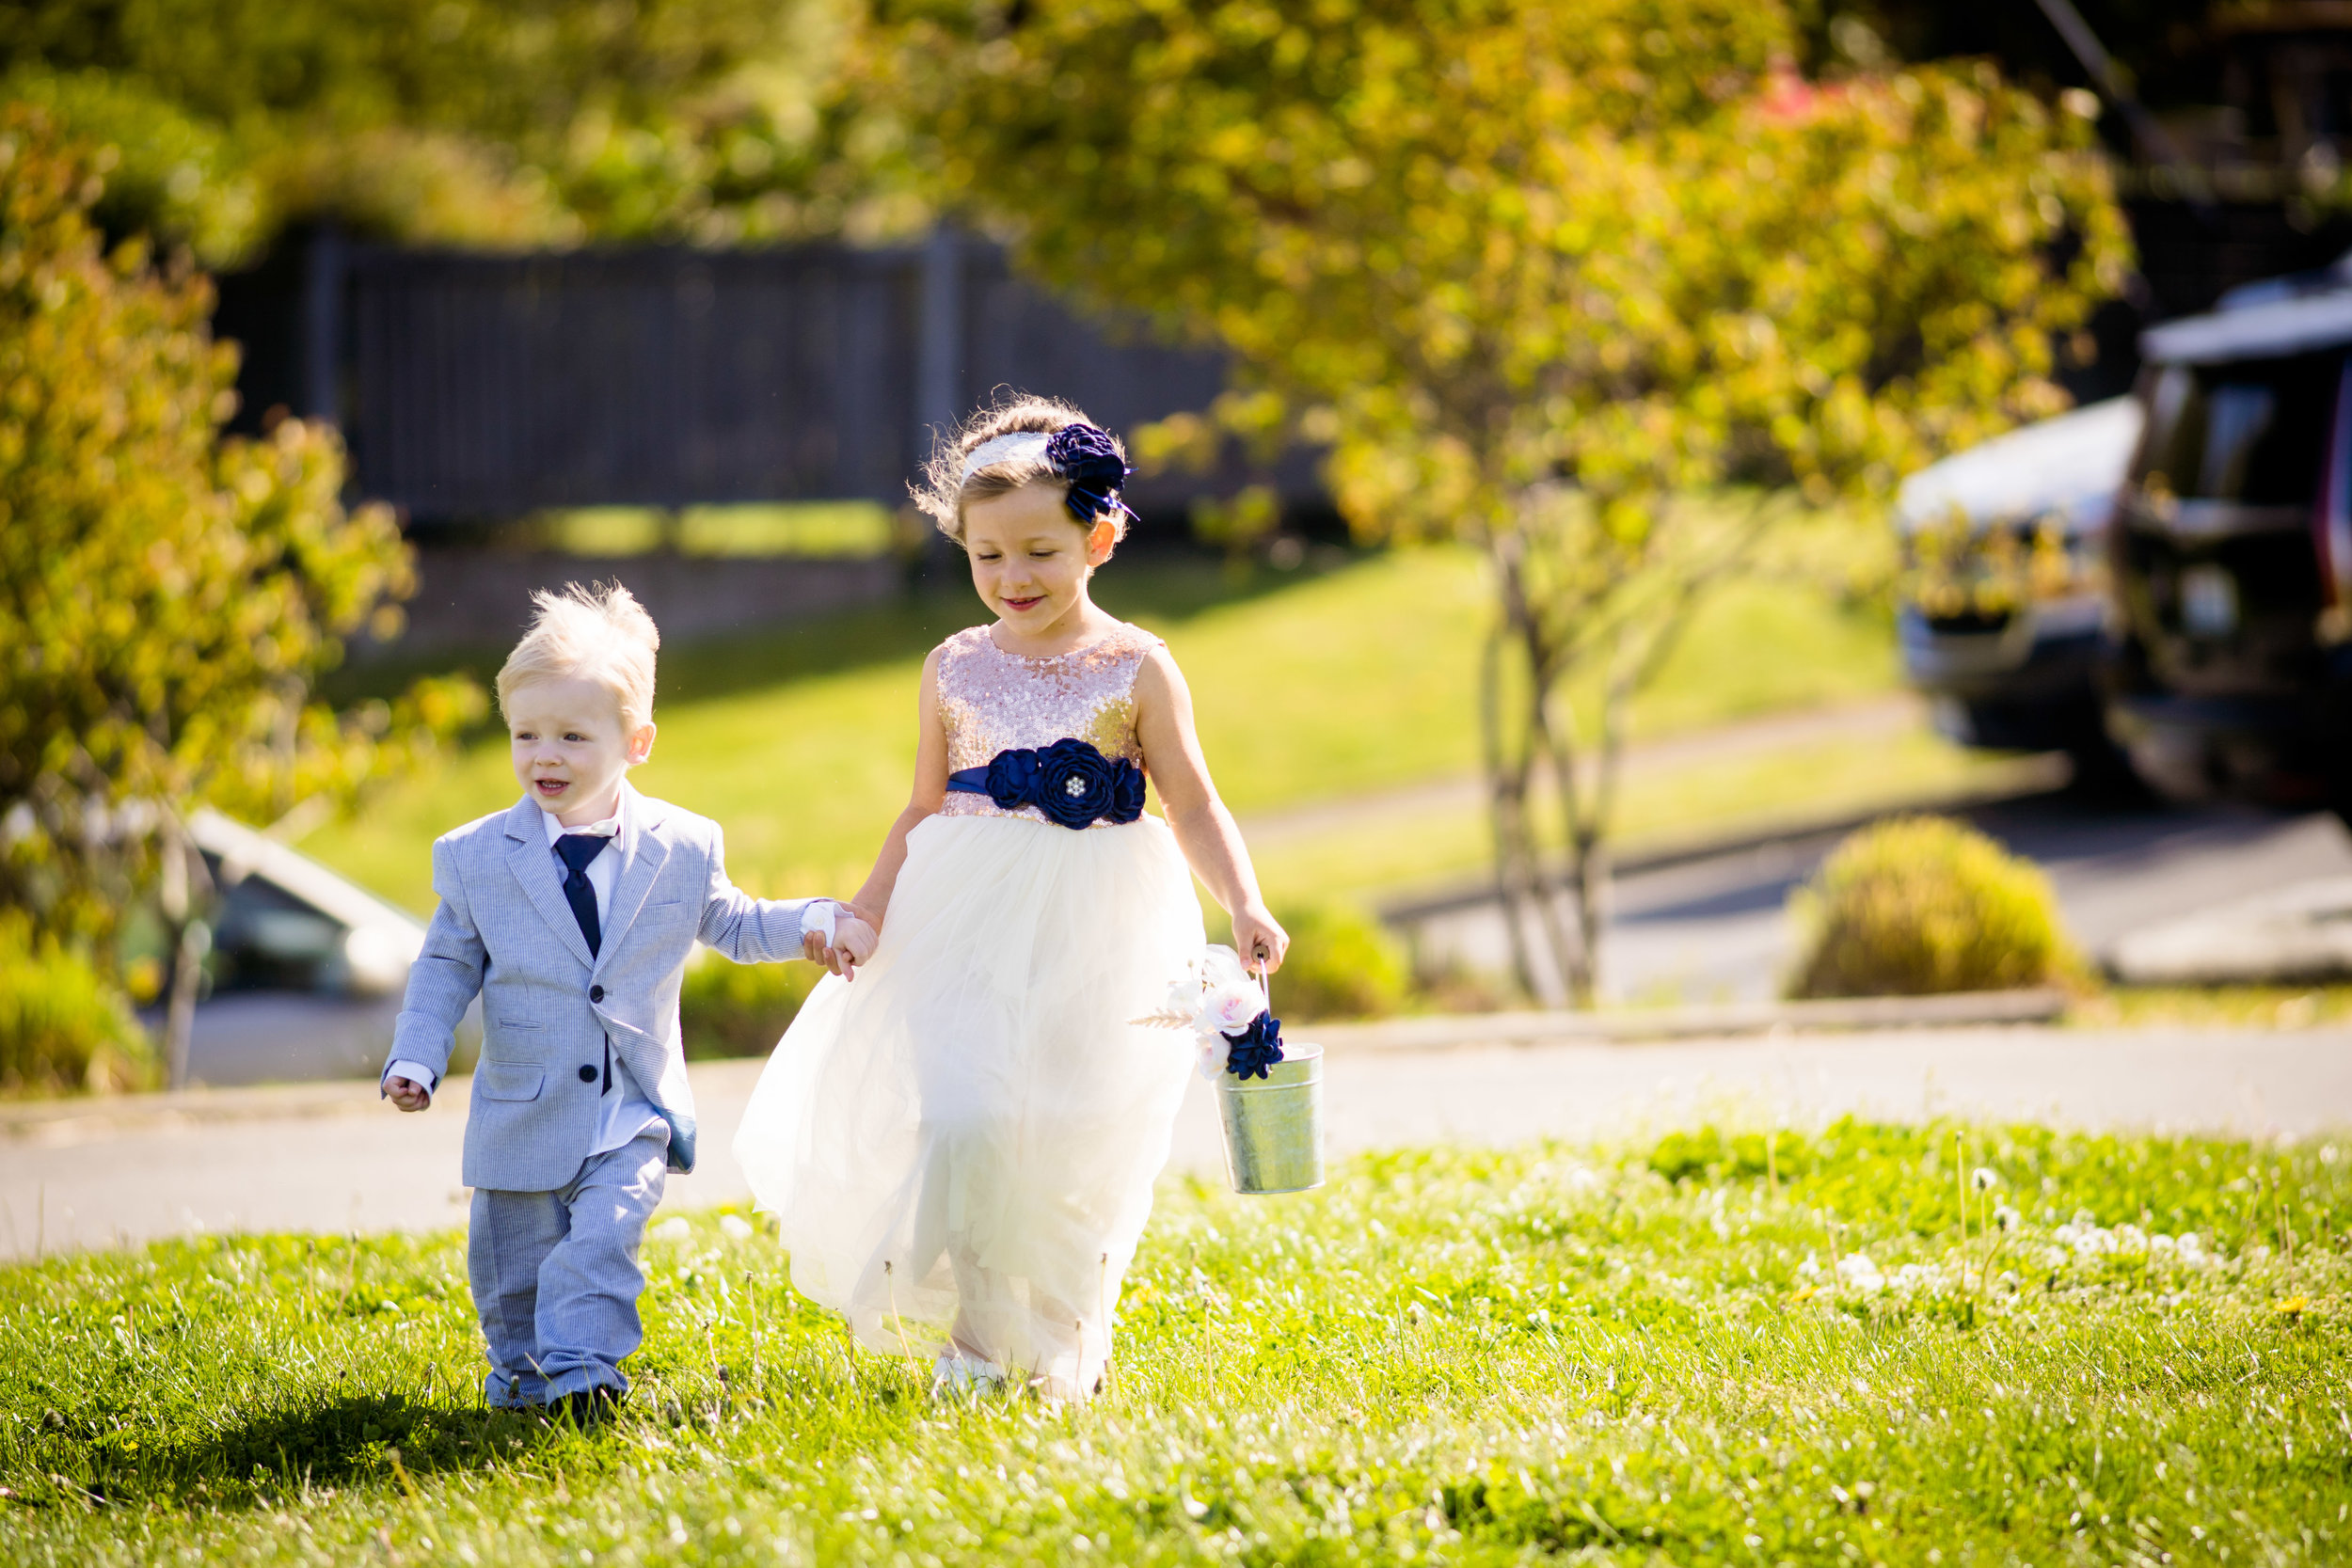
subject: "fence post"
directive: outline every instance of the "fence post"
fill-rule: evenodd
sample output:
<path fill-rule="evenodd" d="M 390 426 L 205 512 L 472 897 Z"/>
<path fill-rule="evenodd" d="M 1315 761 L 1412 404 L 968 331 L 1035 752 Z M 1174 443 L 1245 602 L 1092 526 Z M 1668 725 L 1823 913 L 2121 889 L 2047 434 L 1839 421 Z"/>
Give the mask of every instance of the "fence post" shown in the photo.
<path fill-rule="evenodd" d="M 959 421 L 965 335 L 963 318 L 963 265 L 961 237 L 944 222 L 931 234 L 922 254 L 915 385 L 915 429 L 909 449 L 917 464 L 927 461 L 934 442 L 953 431 Z M 938 581 L 956 564 L 954 546 L 945 536 L 932 531 L 922 554 L 921 575 Z"/>
<path fill-rule="evenodd" d="M 305 258 L 302 332 L 303 415 L 342 428 L 341 389 L 342 360 L 343 290 L 346 259 L 344 239 L 331 223 L 321 225 L 311 236 Z"/>

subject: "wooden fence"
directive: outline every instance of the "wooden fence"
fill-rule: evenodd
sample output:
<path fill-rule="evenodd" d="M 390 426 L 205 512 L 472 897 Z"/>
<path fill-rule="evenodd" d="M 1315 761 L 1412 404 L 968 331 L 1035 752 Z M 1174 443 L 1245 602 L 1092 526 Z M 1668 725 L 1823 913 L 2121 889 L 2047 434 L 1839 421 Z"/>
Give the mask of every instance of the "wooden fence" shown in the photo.
<path fill-rule="evenodd" d="M 327 231 L 303 237 L 265 266 L 223 280 L 220 331 L 246 342 L 242 420 L 255 421 L 274 405 L 336 420 L 351 446 L 358 492 L 396 504 L 415 522 L 507 519 L 544 508 L 841 499 L 900 502 L 931 435 L 1000 386 L 1069 397 L 1116 431 L 1209 404 L 1225 383 L 1221 359 L 1090 321 L 1012 274 L 998 248 L 946 233 L 919 248 L 865 251 L 827 246 L 722 251 L 635 246 L 512 256 L 353 245 Z M 1139 478 L 1130 497 L 1145 512 L 1175 513 L 1202 489 L 1228 490 L 1245 475 Z M 1290 499 L 1315 500 L 1312 465 L 1299 457 L 1274 474 Z"/>

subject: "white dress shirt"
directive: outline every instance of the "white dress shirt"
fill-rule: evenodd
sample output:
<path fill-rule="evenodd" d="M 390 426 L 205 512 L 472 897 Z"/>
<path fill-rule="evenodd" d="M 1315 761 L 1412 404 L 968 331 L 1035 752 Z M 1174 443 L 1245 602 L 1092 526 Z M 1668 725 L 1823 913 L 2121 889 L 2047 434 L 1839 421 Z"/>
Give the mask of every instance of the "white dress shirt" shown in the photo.
<path fill-rule="evenodd" d="M 604 1093 L 600 1125 L 589 1155 L 600 1154 L 623 1147 L 661 1118 L 639 1087 L 622 1058 L 612 1057 L 612 1085 Z M 568 832 L 605 837 L 615 841 L 588 863 L 584 872 L 595 895 L 600 929 L 609 918 L 613 890 L 619 875 L 621 822 L 619 810 L 611 818 L 567 830 L 553 813 L 541 808 L 550 856 L 556 858 L 560 876 L 568 874 L 555 851 L 556 841 Z M 428 1069 L 414 1061 L 403 1059 L 389 1063 L 385 1077 L 402 1076 L 433 1091 L 437 1088 Z M 620 809 L 626 811 L 626 793 Z"/>

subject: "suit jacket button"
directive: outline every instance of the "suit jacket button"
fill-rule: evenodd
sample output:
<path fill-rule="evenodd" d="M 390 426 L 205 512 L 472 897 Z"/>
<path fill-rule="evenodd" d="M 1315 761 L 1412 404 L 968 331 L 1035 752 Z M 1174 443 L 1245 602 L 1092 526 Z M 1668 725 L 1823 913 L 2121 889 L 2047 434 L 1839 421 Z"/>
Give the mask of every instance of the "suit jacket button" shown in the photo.
<path fill-rule="evenodd" d="M 598 1076 L 597 1069 L 591 1065 L 583 1065 L 578 1069 L 578 1078 L 583 1083 L 595 1083 Z"/>
<path fill-rule="evenodd" d="M 596 985 L 590 988 L 589 998 L 592 1003 L 601 1003 L 605 995 L 605 991 L 601 985 Z"/>

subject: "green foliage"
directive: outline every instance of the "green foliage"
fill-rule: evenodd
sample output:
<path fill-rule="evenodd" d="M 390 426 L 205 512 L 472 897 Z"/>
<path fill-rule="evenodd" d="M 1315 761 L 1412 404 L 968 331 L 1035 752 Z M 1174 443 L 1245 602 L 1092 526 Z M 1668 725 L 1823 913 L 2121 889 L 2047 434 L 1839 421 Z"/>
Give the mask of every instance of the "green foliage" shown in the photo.
<path fill-rule="evenodd" d="M 0 99 L 39 106 L 64 138 L 93 150 L 93 161 L 105 184 L 91 214 L 108 234 L 119 237 L 149 233 L 160 241 L 187 244 L 200 262 L 216 268 L 246 259 L 261 236 L 262 193 L 231 139 L 219 126 L 192 117 L 145 85 L 101 71 L 54 72 L 36 63 L 20 67 L 0 81 Z"/>
<path fill-rule="evenodd" d="M 210 801 L 248 818 L 273 816 L 311 797 L 348 802 L 365 779 L 431 752 L 439 737 L 482 710 L 480 693 L 467 681 L 423 681 L 400 699 L 340 713 L 310 699 L 310 680 L 340 658 L 342 639 L 364 626 L 397 626 L 387 602 L 410 591 L 410 560 L 388 509 L 342 507 L 342 452 L 331 429 L 287 420 L 262 440 L 215 439 L 231 404 L 232 355 L 205 332 L 211 294 L 200 277 L 152 268 L 136 243 L 103 255 L 88 215 L 103 183 L 83 153 L 62 143 L 41 112 L 19 104 L 0 112 L 0 816 L 10 824 L 0 861 L 0 904 L 31 911 L 47 929 L 73 933 L 99 954 L 123 906 L 152 882 L 160 833 L 196 803 Z"/>
<path fill-rule="evenodd" d="M 1768 1170 L 1754 1131 L 1721 1127 L 1619 1148 L 1396 1151 L 1347 1162 L 1316 1195 L 1251 1200 L 1187 1182 L 1164 1189 L 1122 1301 L 1113 1385 L 1093 1406 L 1053 1410 L 1018 1396 L 932 1402 L 920 1372 L 847 1347 L 840 1324 L 792 1293 L 772 1241 L 708 1215 L 652 1231 L 634 1393 L 612 1428 L 588 1437 L 479 1406 L 480 1351 L 459 1237 L 210 1237 L 133 1252 L 83 1252 L 0 1272 L 0 1554 L 11 1562 L 459 1560 L 525 1564 L 602 1560 L 812 1562 L 1690 1563 L 2229 1560 L 2321 1565 L 2346 1556 L 2344 1355 L 2352 1183 L 2337 1146 L 1845 1122 L 1778 1135 Z"/>
<path fill-rule="evenodd" d="M 327 216 L 363 231 L 405 238 L 487 245 L 573 244 L 586 237 L 657 236 L 717 243 L 803 235 L 886 236 L 919 226 L 926 214 L 896 173 L 896 136 L 850 89 L 845 14 L 826 0 L 645 0 L 625 5 L 563 0 L 516 7 L 370 0 L 133 0 L 95 8 L 80 0 L 36 0 L 0 9 L 0 66 L 13 81 L 68 84 L 33 95 L 139 162 L 138 135 L 160 123 L 216 141 L 249 185 L 260 237 L 291 220 Z M 118 114 L 125 98 L 164 106 Z"/>
<path fill-rule="evenodd" d="M 1788 73 L 1796 25 L 1784 7 L 1692 0 L 1457 6 L 1417 0 L 1344 0 L 1298 14 L 1235 2 L 1193 8 L 1047 1 L 1010 18 L 991 7 L 906 5 L 885 36 L 909 114 L 947 187 L 1013 225 L 1033 262 L 1057 283 L 1228 344 L 1263 391 L 1228 405 L 1236 422 L 1294 420 L 1334 443 L 1334 475 L 1359 528 L 1385 534 L 1507 531 L 1528 486 L 1564 483 L 1597 499 L 1599 542 L 1636 548 L 1661 496 L 1738 475 L 1876 495 L 1928 455 L 2056 406 L 2052 344 L 2121 282 L 2124 239 L 2083 121 L 2048 111 L 1983 68 L 1899 70 L 1816 83 Z M 2070 233 L 2085 241 L 2064 271 L 2051 271 L 2051 247 Z"/>
<path fill-rule="evenodd" d="M 2040 868 L 2011 855 L 1980 832 L 1949 819 L 1916 816 L 1885 821 L 1854 832 L 1830 856 L 1810 885 L 1793 892 L 1789 908 L 1803 934 L 1788 993 L 1798 997 L 1923 994 L 2038 986 L 2070 978 L 2079 968 L 2062 934 L 2054 893 Z"/>
<path fill-rule="evenodd" d="M 112 1091 L 146 1085 L 151 1077 L 151 1053 L 124 996 L 87 960 L 49 936 L 37 936 L 21 911 L 0 910 L 0 1097 Z"/>
<path fill-rule="evenodd" d="M 1402 944 L 1371 915 L 1352 905 L 1326 902 L 1278 907 L 1277 917 L 1293 942 L 1282 967 L 1270 980 L 1277 1013 L 1287 1022 L 1378 1018 L 1397 1013 L 1406 1002 L 1410 976 Z"/>
<path fill-rule="evenodd" d="M 682 985 L 680 1006 L 684 1048 L 688 1060 L 763 1056 L 771 1051 L 824 972 L 820 966 L 803 960 L 779 963 L 738 964 L 707 954 L 688 971 Z"/>

